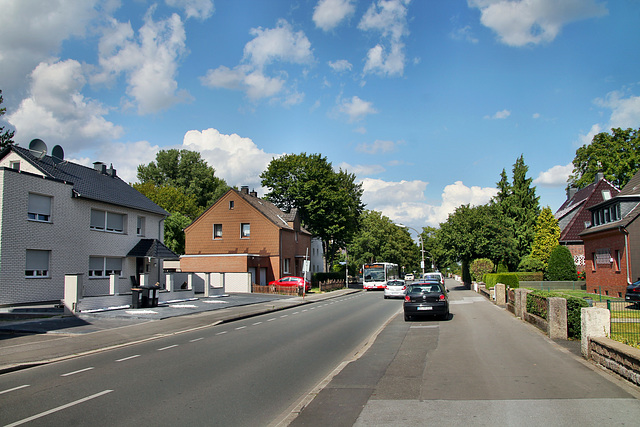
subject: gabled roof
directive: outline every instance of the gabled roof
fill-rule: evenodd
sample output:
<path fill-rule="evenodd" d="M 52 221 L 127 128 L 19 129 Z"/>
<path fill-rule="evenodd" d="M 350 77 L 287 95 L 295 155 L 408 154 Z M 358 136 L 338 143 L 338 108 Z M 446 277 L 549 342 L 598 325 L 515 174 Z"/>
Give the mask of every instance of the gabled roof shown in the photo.
<path fill-rule="evenodd" d="M 290 212 L 286 213 L 272 203 L 267 200 L 259 198 L 253 195 L 236 190 L 232 188 L 228 191 L 233 191 L 241 197 L 252 206 L 261 213 L 268 219 L 280 228 L 289 229 L 293 230 L 294 228 L 289 224 L 295 222 L 298 216 L 297 209 L 293 208 Z M 310 234 L 307 230 L 302 227 L 300 229 L 301 232 Z"/>
<path fill-rule="evenodd" d="M 12 144 L 0 154 L 0 158 L 5 157 L 10 151 L 14 151 L 47 177 L 72 184 L 74 197 L 82 198 L 124 207 L 131 208 L 161 215 L 168 216 L 168 212 L 153 202 L 117 176 L 103 173 L 98 170 L 67 161 L 56 164 L 51 156 L 46 155 L 40 159 L 34 156 L 30 150 Z"/>
<path fill-rule="evenodd" d="M 142 239 L 128 252 L 127 257 L 147 257 L 159 259 L 179 259 L 179 256 L 173 252 L 157 239 Z"/>
<path fill-rule="evenodd" d="M 580 234 L 586 229 L 585 222 L 591 223 L 591 213 L 589 208 L 598 204 L 605 200 L 602 193 L 605 189 L 610 192 L 611 197 L 615 197 L 621 191 L 606 179 L 601 179 L 597 182 L 593 183 L 578 191 L 559 208 L 555 215 L 561 225 L 561 234 L 559 240 L 561 242 L 572 242 L 581 241 Z"/>

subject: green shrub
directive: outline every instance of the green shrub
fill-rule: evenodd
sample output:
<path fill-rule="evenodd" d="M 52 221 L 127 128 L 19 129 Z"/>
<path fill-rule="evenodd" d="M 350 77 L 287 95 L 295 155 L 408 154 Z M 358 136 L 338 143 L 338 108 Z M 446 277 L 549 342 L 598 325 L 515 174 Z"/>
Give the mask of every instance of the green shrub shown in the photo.
<path fill-rule="evenodd" d="M 497 273 L 508 273 L 509 271 L 507 265 L 505 264 L 501 261 L 498 265 L 497 269 Z"/>
<path fill-rule="evenodd" d="M 534 257 L 529 254 L 521 259 L 520 263 L 518 266 L 518 270 L 522 272 L 543 272 L 545 269 L 545 263 L 539 259 Z"/>
<path fill-rule="evenodd" d="M 519 288 L 519 282 L 518 273 L 488 273 L 483 276 L 483 281 L 487 288 L 492 288 L 498 283 L 502 283 L 506 285 L 511 288 Z"/>
<path fill-rule="evenodd" d="M 552 250 L 546 272 L 546 279 L 552 281 L 577 281 L 577 272 L 574 260 L 569 250 L 566 246 L 558 245 Z"/>
<path fill-rule="evenodd" d="M 567 297 L 567 315 L 568 337 L 571 338 L 581 338 L 581 307 L 588 307 L 589 305 L 584 299 L 576 297 Z"/>
<path fill-rule="evenodd" d="M 537 290 L 527 294 L 526 309 L 528 313 L 536 315 L 544 319 L 547 319 L 547 313 L 548 309 L 547 298 L 549 297 L 558 296 L 557 294 L 550 292 L 539 290 Z"/>
<path fill-rule="evenodd" d="M 319 282 L 324 282 L 328 280 L 345 280 L 345 272 L 320 272 L 312 274 L 311 282 L 313 287 L 317 287 Z"/>
<path fill-rule="evenodd" d="M 481 258 L 475 260 L 471 263 L 470 270 L 472 277 L 475 281 L 481 281 L 484 275 L 492 272 L 494 268 L 494 263 L 489 259 L 485 258 Z"/>

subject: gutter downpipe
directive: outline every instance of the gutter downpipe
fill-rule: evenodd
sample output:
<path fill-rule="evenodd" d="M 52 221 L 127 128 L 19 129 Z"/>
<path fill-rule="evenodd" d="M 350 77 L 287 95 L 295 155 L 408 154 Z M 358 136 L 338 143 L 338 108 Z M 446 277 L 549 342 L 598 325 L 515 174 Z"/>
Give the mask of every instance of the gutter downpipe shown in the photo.
<path fill-rule="evenodd" d="M 624 234 L 625 238 L 625 252 L 627 268 L 627 284 L 629 285 L 632 283 L 630 279 L 630 267 L 631 269 L 629 254 L 629 234 L 625 227 L 623 226 L 619 226 L 619 230 Z"/>

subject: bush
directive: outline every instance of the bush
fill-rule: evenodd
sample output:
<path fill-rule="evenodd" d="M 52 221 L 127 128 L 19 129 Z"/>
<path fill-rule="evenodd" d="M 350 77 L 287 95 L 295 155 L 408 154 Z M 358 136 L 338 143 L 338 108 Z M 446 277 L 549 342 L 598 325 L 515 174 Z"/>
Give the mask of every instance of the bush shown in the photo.
<path fill-rule="evenodd" d="M 527 294 L 527 312 L 538 316 L 547 319 L 547 303 L 546 299 L 550 297 L 561 297 L 566 299 L 567 303 L 567 333 L 569 338 L 581 338 L 581 307 L 588 307 L 588 303 L 584 299 L 571 296 L 566 296 L 559 293 L 537 290 Z"/>
<path fill-rule="evenodd" d="M 475 260 L 471 263 L 470 270 L 472 277 L 475 281 L 481 281 L 484 275 L 493 271 L 494 265 L 492 261 L 486 258 L 481 258 Z"/>
<path fill-rule="evenodd" d="M 320 272 L 312 274 L 311 282 L 313 287 L 318 287 L 319 282 L 325 282 L 329 280 L 345 280 L 345 272 Z"/>
<path fill-rule="evenodd" d="M 547 319 L 547 313 L 548 309 L 547 300 L 548 297 L 558 296 L 559 295 L 550 292 L 539 290 L 537 290 L 527 294 L 526 309 L 528 313 L 536 315 L 544 319 Z"/>
<path fill-rule="evenodd" d="M 558 245 L 552 250 L 546 272 L 546 279 L 552 281 L 577 281 L 577 271 L 573 257 L 566 246 Z"/>
<path fill-rule="evenodd" d="M 502 283 L 506 285 L 511 288 L 519 288 L 519 282 L 518 273 L 490 273 L 483 276 L 483 281 L 487 288 L 492 288 L 498 283 Z"/>
<path fill-rule="evenodd" d="M 518 266 L 518 270 L 522 272 L 543 272 L 546 266 L 543 261 L 530 255 L 526 255 L 528 256 L 523 257 Z"/>
<path fill-rule="evenodd" d="M 498 265 L 497 269 L 497 273 L 508 273 L 509 271 L 507 265 L 506 265 L 501 261 Z"/>

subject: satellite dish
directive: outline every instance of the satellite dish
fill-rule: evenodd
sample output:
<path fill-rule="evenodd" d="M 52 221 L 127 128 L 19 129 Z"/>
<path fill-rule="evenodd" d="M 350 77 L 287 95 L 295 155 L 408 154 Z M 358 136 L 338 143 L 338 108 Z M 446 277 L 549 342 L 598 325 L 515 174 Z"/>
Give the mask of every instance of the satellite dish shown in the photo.
<path fill-rule="evenodd" d="M 41 159 L 46 155 L 47 151 L 47 147 L 44 141 L 40 139 L 34 139 L 30 142 L 29 147 L 29 149 L 33 155 L 39 159 Z"/>
<path fill-rule="evenodd" d="M 63 148 L 59 145 L 55 145 L 52 150 L 52 154 L 51 154 L 54 164 L 58 164 L 62 162 L 64 159 L 64 152 Z"/>

